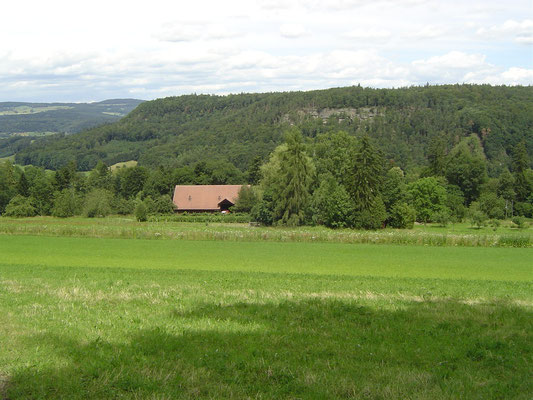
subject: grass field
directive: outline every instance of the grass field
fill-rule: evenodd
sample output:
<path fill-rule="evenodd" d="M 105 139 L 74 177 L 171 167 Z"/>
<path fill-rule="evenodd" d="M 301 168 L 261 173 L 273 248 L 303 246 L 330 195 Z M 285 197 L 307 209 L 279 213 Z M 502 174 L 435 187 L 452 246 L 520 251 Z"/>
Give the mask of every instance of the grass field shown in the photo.
<path fill-rule="evenodd" d="M 445 247 L 293 242 L 149 240 L 0 235 L 0 399 L 42 398 L 53 399 L 122 398 L 131 399 L 218 398 L 297 399 L 356 398 L 371 399 L 531 399 L 533 357 L 533 250 L 527 248 Z"/>
<path fill-rule="evenodd" d="M 275 227 L 253 227 L 248 224 L 208 222 L 201 223 L 165 221 L 163 216 L 158 222 L 139 223 L 132 217 L 89 218 L 55 218 L 49 217 L 15 218 L 0 217 L 0 234 L 21 235 L 35 235 L 110 238 L 210 240 L 237 241 L 311 242 L 392 244 L 446 246 L 494 247 L 525 247 L 533 248 L 533 230 L 530 224 L 526 229 L 513 228 L 509 220 L 495 231 L 488 227 L 477 229 L 471 227 L 466 223 L 457 224 L 445 228 L 433 225 L 417 225 L 413 230 L 401 230 L 387 229 L 375 231 L 334 230 L 318 226 L 290 228 Z"/>

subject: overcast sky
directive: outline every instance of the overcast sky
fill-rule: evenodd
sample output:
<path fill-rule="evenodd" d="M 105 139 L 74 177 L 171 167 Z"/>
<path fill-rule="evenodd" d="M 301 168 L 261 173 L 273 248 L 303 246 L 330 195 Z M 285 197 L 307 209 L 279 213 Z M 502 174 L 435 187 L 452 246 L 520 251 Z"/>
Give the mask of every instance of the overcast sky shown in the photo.
<path fill-rule="evenodd" d="M 357 84 L 374 87 L 395 87 L 426 84 L 461 83 L 477 83 L 533 85 L 533 0 L 278 0 L 236 1 L 96 0 L 80 2 L 71 0 L 3 1 L 0 17 L 0 101 L 96 101 L 111 98 L 132 98 L 149 99 L 191 93 L 231 93 L 319 89 Z"/>

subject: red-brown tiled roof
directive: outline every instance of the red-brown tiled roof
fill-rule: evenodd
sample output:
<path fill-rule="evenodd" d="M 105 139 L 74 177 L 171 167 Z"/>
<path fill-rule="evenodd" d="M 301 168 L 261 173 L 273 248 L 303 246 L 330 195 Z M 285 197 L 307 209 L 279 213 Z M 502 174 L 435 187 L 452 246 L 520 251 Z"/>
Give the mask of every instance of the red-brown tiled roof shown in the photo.
<path fill-rule="evenodd" d="M 178 211 L 185 211 L 189 210 L 194 211 L 207 210 L 205 211 L 220 210 L 219 203 L 224 200 L 228 200 L 232 203 L 235 203 L 242 185 L 177 185 L 175 188 L 173 200 L 174 204 L 178 207 Z"/>

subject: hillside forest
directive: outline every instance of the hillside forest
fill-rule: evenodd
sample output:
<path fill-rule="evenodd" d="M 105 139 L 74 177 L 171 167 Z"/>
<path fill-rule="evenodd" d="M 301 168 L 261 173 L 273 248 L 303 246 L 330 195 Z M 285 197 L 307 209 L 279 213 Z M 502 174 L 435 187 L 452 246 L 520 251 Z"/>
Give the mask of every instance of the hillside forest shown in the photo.
<path fill-rule="evenodd" d="M 392 89 L 342 88 L 308 92 L 253 94 L 222 96 L 183 96 L 144 102 L 121 121 L 67 136 L 58 135 L 37 140 L 20 149 L 15 156 L 16 166 L 7 160 L 0 165 L 0 214 L 13 216 L 46 215 L 65 216 L 76 215 L 97 216 L 135 213 L 140 220 L 151 214 L 172 213 L 171 193 L 175 184 L 249 184 L 253 186 L 242 190 L 234 210 L 249 213 L 250 218 L 265 225 L 277 224 L 284 225 L 319 224 L 335 228 L 342 227 L 376 229 L 386 226 L 408 228 L 416 221 L 446 223 L 467 218 L 479 226 L 512 217 L 520 226 L 522 217 L 533 217 L 533 175 L 531 158 L 533 147 L 533 93 L 531 87 L 500 87 L 468 85 L 454 85 Z M 110 170 L 110 164 L 130 160 L 139 161 L 137 166 Z"/>

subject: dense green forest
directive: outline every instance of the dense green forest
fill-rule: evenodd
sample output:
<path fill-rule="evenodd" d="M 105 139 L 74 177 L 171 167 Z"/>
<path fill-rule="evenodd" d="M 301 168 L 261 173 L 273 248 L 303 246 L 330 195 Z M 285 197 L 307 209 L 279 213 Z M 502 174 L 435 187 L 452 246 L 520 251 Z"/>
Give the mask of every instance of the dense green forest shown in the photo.
<path fill-rule="evenodd" d="M 387 89 L 351 87 L 302 92 L 243 94 L 223 96 L 205 95 L 190 95 L 160 99 L 143 103 L 122 120 L 74 135 L 41 138 L 16 149 L 16 163 L 30 164 L 56 170 L 75 159 L 79 170 L 91 170 L 100 160 L 109 165 L 122 161 L 137 160 L 140 165 L 149 167 L 166 166 L 177 167 L 214 159 L 230 162 L 243 172 L 257 155 L 264 160 L 283 139 L 283 132 L 292 126 L 298 127 L 309 142 L 320 134 L 342 130 L 352 135 L 368 134 L 390 163 L 408 172 L 427 165 L 430 148 L 443 145 L 442 151 L 449 152 L 461 139 L 474 134 L 479 137 L 488 162 L 489 176 L 496 176 L 511 164 L 511 148 L 524 140 L 529 154 L 533 154 L 533 88 L 481 85 L 448 85 Z"/>
<path fill-rule="evenodd" d="M 129 99 L 114 99 L 91 103 L 35 103 L 13 102 L 0 102 L 0 157 L 11 155 L 26 147 L 37 137 L 59 133 L 72 134 L 107 123 L 112 123 L 126 115 L 141 103 L 141 100 Z"/>

